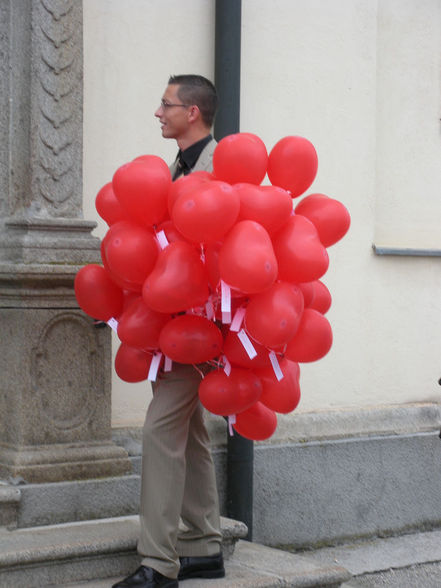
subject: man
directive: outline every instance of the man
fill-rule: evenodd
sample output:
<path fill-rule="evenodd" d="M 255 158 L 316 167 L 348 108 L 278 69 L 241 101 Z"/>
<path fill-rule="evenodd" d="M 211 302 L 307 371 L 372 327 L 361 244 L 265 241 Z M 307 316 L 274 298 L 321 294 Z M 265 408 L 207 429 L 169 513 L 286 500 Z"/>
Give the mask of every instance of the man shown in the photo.
<path fill-rule="evenodd" d="M 213 462 L 210 453 L 208 436 L 203 420 L 203 412 L 197 395 L 201 377 L 195 367 L 174 363 L 172 372 L 165 373 L 152 385 L 153 397 L 148 409 L 143 431 L 143 452 L 140 519 L 141 525 L 138 551 L 143 558 L 140 567 L 130 576 L 112 587 L 173 588 L 178 587 L 178 581 L 190 578 L 219 578 L 225 575 L 222 555 L 218 500 Z M 212 171 L 212 157 L 216 143 L 210 133 L 217 106 L 216 90 L 210 81 L 199 75 L 171 76 L 155 116 L 159 119 L 163 137 L 176 139 L 179 149 L 176 160 L 170 168 L 173 179 L 196 170 Z M 204 372 L 204 366 L 198 366 Z"/>

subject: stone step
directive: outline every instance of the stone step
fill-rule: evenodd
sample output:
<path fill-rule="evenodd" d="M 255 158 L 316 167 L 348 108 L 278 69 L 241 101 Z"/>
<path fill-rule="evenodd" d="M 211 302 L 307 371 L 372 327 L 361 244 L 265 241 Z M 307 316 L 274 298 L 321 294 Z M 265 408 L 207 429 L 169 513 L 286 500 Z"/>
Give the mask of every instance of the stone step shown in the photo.
<path fill-rule="evenodd" d="M 60 524 L 65 523 L 135 515 L 139 514 L 140 476 L 135 474 L 106 478 L 34 484 L 19 484 L 15 486 L 0 486 L 0 502 L 1 492 L 18 495 L 15 524 L 9 522 L 8 527 L 17 527 L 21 528 Z"/>
<path fill-rule="evenodd" d="M 209 580 L 187 580 L 181 585 L 190 588 L 278 588 L 282 586 L 286 588 L 336 588 L 340 586 L 350 578 L 351 574 L 341 566 L 330 564 L 323 565 L 317 564 L 307 557 L 268 547 L 258 544 L 240 540 L 237 544 L 233 555 L 225 562 L 226 574 L 225 578 Z M 109 588 L 122 577 L 109 578 L 74 584 L 59 584 L 57 588 L 68 586 L 72 588 Z"/>
<path fill-rule="evenodd" d="M 112 576 L 124 577 L 132 572 L 139 564 L 140 559 L 136 551 L 136 547 L 139 533 L 139 516 L 129 516 L 47 526 L 9 530 L 5 528 L 0 529 L 0 588 L 10 588 L 14 586 L 26 586 L 26 588 L 40 588 L 44 586 L 58 585 L 63 586 L 70 582 L 77 582 Z M 235 542 L 247 535 L 247 527 L 242 523 L 222 517 L 221 522 L 223 538 L 222 546 L 225 558 L 229 558 L 234 551 Z"/>

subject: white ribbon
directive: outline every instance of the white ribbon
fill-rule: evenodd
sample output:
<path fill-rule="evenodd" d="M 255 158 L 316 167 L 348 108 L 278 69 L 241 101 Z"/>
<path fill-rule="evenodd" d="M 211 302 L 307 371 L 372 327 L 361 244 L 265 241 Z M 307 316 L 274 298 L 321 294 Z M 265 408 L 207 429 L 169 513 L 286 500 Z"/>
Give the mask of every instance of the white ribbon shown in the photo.
<path fill-rule="evenodd" d="M 271 362 L 275 375 L 278 381 L 280 381 L 283 379 L 284 375 L 281 369 L 275 352 L 270 350 L 269 354 L 269 358 Z"/>
<path fill-rule="evenodd" d="M 165 249 L 169 244 L 168 240 L 164 231 L 165 230 L 162 230 L 157 233 L 156 232 L 156 237 L 161 249 Z"/>
<path fill-rule="evenodd" d="M 231 364 L 228 359 L 224 354 L 222 357 L 222 361 L 224 365 L 224 371 L 227 376 L 229 376 L 231 373 Z"/>
<path fill-rule="evenodd" d="M 246 311 L 246 307 L 239 307 L 241 308 L 237 309 L 232 320 L 230 328 L 231 331 L 238 332 L 241 328 Z"/>
<path fill-rule="evenodd" d="M 118 324 L 118 320 L 113 317 L 107 321 L 107 323 L 111 328 L 114 332 L 117 332 Z"/>
<path fill-rule="evenodd" d="M 246 333 L 242 328 L 238 333 L 238 337 L 242 344 L 250 359 L 252 359 L 257 356 L 257 353 L 251 341 Z"/>
<path fill-rule="evenodd" d="M 234 435 L 233 426 L 236 422 L 236 415 L 229 415 L 228 417 L 228 421 L 229 435 L 232 436 Z"/>
<path fill-rule="evenodd" d="M 206 315 L 207 319 L 211 320 L 215 320 L 215 314 L 214 307 L 211 295 L 209 299 L 206 303 L 205 307 Z"/>
<path fill-rule="evenodd" d="M 172 359 L 167 356 L 165 356 L 164 365 L 164 370 L 165 372 L 169 372 L 172 371 Z"/>
<path fill-rule="evenodd" d="M 151 362 L 147 379 L 150 381 L 156 381 L 157 376 L 160 363 L 162 356 L 162 352 L 158 352 L 153 355 Z"/>
<path fill-rule="evenodd" d="M 221 280 L 221 303 L 222 319 L 222 323 L 227 324 L 231 323 L 231 289 L 226 283 Z"/>

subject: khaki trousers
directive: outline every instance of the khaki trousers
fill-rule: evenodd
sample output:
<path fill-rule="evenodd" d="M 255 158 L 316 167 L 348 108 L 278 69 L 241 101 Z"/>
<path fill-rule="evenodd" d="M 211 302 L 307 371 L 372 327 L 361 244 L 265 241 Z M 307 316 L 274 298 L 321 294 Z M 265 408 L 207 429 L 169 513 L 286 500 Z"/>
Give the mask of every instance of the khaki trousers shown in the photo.
<path fill-rule="evenodd" d="M 179 556 L 205 556 L 219 553 L 221 540 L 218 499 L 214 467 L 209 446 L 209 439 L 203 420 L 203 411 L 198 396 L 198 387 L 202 377 L 193 366 L 173 364 L 173 371 L 163 374 L 157 382 L 153 383 L 153 398 L 148 409 L 143 431 L 143 448 L 140 519 L 141 531 L 137 551 L 143 556 L 142 565 L 151 567 L 167 577 L 176 578 L 179 571 Z"/>

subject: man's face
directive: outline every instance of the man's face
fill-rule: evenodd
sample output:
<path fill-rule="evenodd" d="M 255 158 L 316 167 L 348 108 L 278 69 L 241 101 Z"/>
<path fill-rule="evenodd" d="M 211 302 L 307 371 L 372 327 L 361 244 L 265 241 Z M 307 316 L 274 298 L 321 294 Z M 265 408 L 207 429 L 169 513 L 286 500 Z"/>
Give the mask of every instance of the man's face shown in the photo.
<path fill-rule="evenodd" d="M 178 139 L 184 136 L 189 127 L 188 116 L 190 108 L 183 104 L 181 100 L 178 96 L 179 85 L 175 84 L 168 85 L 163 95 L 160 107 L 155 111 L 155 115 L 159 120 L 161 124 L 162 136 L 165 138 L 171 138 Z"/>

